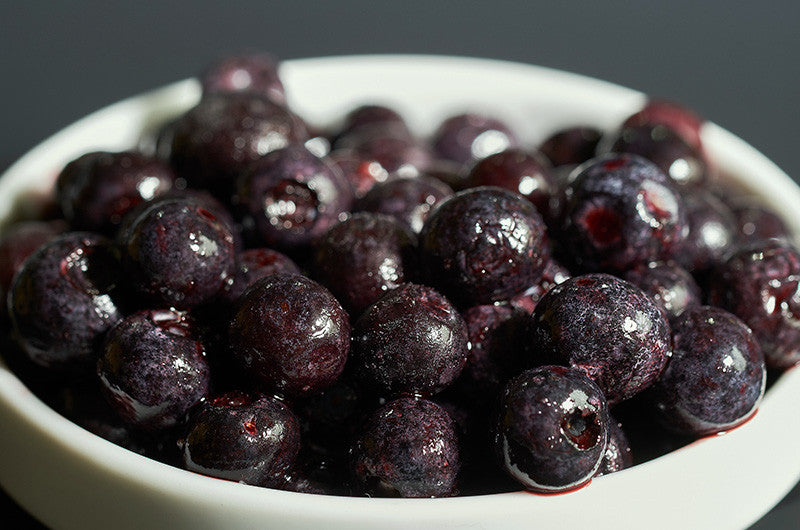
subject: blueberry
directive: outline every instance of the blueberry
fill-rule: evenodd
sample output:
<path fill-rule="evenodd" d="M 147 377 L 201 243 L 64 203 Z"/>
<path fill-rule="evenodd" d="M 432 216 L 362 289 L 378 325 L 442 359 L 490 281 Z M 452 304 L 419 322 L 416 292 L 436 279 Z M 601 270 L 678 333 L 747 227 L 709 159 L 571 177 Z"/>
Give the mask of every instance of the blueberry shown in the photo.
<path fill-rule="evenodd" d="M 387 106 L 375 104 L 367 104 L 358 107 L 349 112 L 345 118 L 343 125 L 338 135 L 340 138 L 352 135 L 361 129 L 367 128 L 373 131 L 375 126 L 389 126 L 394 128 L 404 129 L 409 137 L 411 134 L 402 116 L 395 110 Z"/>
<path fill-rule="evenodd" d="M 315 255 L 315 269 L 320 279 L 333 293 L 351 315 L 358 316 L 369 306 L 389 291 L 408 281 L 413 264 L 413 259 L 416 248 L 416 238 L 409 229 L 391 217 L 378 214 L 358 213 L 332 226 L 318 242 Z"/>
<path fill-rule="evenodd" d="M 238 299 L 244 292 L 248 288 L 262 278 L 274 274 L 300 274 L 300 269 L 289 257 L 277 251 L 266 248 L 255 248 L 242 251 L 237 258 L 237 263 L 234 275 L 230 283 L 226 285 L 224 294 L 226 299 L 232 302 Z"/>
<path fill-rule="evenodd" d="M 432 143 L 434 151 L 438 157 L 456 162 L 463 166 L 509 148 L 519 147 L 519 143 L 515 135 L 508 126 L 499 120 L 489 116 L 472 113 L 466 113 L 453 116 L 443 121 L 433 136 Z"/>
<path fill-rule="evenodd" d="M 339 140 L 335 145 L 336 149 L 350 149 L 360 158 L 361 162 L 369 164 L 372 171 L 378 171 L 382 170 L 387 174 L 395 174 L 402 177 L 415 177 L 422 173 L 431 162 L 432 156 L 429 150 L 415 138 L 407 134 L 407 129 L 394 127 L 389 129 L 382 127 L 377 132 L 373 126 L 362 128 L 348 137 Z"/>
<path fill-rule="evenodd" d="M 681 250 L 675 258 L 689 270 L 696 273 L 707 271 L 722 262 L 730 251 L 735 242 L 736 219 L 730 209 L 712 193 L 694 190 L 685 195 L 684 201 L 689 229 L 687 236 L 681 246 Z"/>
<path fill-rule="evenodd" d="M 92 152 L 70 162 L 59 175 L 56 184 L 56 197 L 67 220 L 73 229 L 100 232 L 109 235 L 114 234 L 126 213 L 139 204 L 149 201 L 169 191 L 175 183 L 175 176 L 172 170 L 165 162 L 134 152 Z"/>
<path fill-rule="evenodd" d="M 350 149 L 339 149 L 331 152 L 329 158 L 340 170 L 350 185 L 353 192 L 354 198 L 359 199 L 363 197 L 377 184 L 385 182 L 391 179 L 397 178 L 397 175 L 391 174 L 379 163 L 370 159 L 366 159 L 361 155 L 355 151 Z"/>
<path fill-rule="evenodd" d="M 800 253 L 787 242 L 774 239 L 751 244 L 738 250 L 714 271 L 709 296 L 711 303 L 729 311 L 741 319 L 752 329 L 762 348 L 768 368 L 786 369 L 800 362 L 800 329 L 797 325 L 800 314 Z"/>
<path fill-rule="evenodd" d="M 356 204 L 356 210 L 385 214 L 392 216 L 408 227 L 415 233 L 419 233 L 431 211 L 453 193 L 452 189 L 442 182 L 432 177 L 422 175 L 415 178 L 401 178 L 375 184 Z"/>
<path fill-rule="evenodd" d="M 17 339 L 31 360 L 43 367 L 81 370 L 89 368 L 96 358 L 96 353 L 105 332 L 123 317 L 111 295 L 117 281 L 118 262 L 110 242 L 103 237 L 95 234 L 79 232 L 69 232 L 52 239 L 28 258 L 13 279 L 8 296 L 9 312 Z"/>
<path fill-rule="evenodd" d="M 278 62 L 272 55 L 263 54 L 242 54 L 222 58 L 211 65 L 201 74 L 200 79 L 204 95 L 215 93 L 238 92 L 250 92 L 262 95 L 279 104 L 285 104 L 285 91 L 278 74 Z"/>
<path fill-rule="evenodd" d="M 139 293 L 157 305 L 187 309 L 212 299 L 222 290 L 234 272 L 234 239 L 229 227 L 212 212 L 192 201 L 176 199 L 158 201 L 139 215 L 126 230 L 122 237 L 123 266 Z"/>
<path fill-rule="evenodd" d="M 775 238 L 788 239 L 790 232 L 783 220 L 774 212 L 768 208 L 754 202 L 740 201 L 732 206 L 732 212 L 736 220 L 735 240 L 738 246 L 742 246 L 768 239 Z"/>
<path fill-rule="evenodd" d="M 541 274 L 548 252 L 544 223 L 532 204 L 517 194 L 499 188 L 481 187 L 460 192 L 443 202 L 428 218 L 420 234 L 420 248 L 422 264 L 430 282 L 456 301 L 465 305 L 485 304 L 510 297 L 537 281 Z"/>
<path fill-rule="evenodd" d="M 265 246 L 291 250 L 308 246 L 338 221 L 340 214 L 348 210 L 352 201 L 352 191 L 340 171 L 328 161 L 318 158 L 302 146 L 291 146 L 269 153 L 254 164 L 240 180 L 238 186 L 238 199 Z"/>
<path fill-rule="evenodd" d="M 124 319 L 108 332 L 104 350 L 97 363 L 97 371 L 106 399 L 128 425 L 144 430 L 155 431 L 171 428 L 182 423 L 190 409 L 207 395 L 209 388 L 210 375 L 204 345 L 194 338 L 192 328 L 184 313 L 172 310 L 150 310 L 136 313 Z"/>
<path fill-rule="evenodd" d="M 673 322 L 673 354 L 664 371 L 652 388 L 651 394 L 660 419 L 665 426 L 682 434 L 707 435 L 725 431 L 742 423 L 754 413 L 763 395 L 766 379 L 764 357 L 758 342 L 749 328 L 735 316 L 719 308 L 703 306 L 688 309 Z"/>
<path fill-rule="evenodd" d="M 622 124 L 622 128 L 649 125 L 663 125 L 672 130 L 690 146 L 702 152 L 703 146 L 700 133 L 704 120 L 687 108 L 674 102 L 650 99 L 643 108 L 627 118 Z"/>
<path fill-rule="evenodd" d="M 547 261 L 539 279 L 524 290 L 516 294 L 509 299 L 509 303 L 515 308 L 523 311 L 528 314 L 532 314 L 536 306 L 543 296 L 553 287 L 563 282 L 571 277 L 571 273 L 566 268 L 553 258 L 547 259 Z"/>
<path fill-rule="evenodd" d="M 538 150 L 548 159 L 553 166 L 572 166 L 580 164 L 588 160 L 594 156 L 597 145 L 601 137 L 601 132 L 595 128 L 587 127 L 571 127 L 557 131 L 543 141 Z"/>
<path fill-rule="evenodd" d="M 6 228 L 0 238 L 0 300 L 5 301 L 14 275 L 22 266 L 26 258 L 43 245 L 64 231 L 66 227 L 62 221 L 21 221 Z M 1 304 L 0 313 L 5 313 L 7 304 Z"/>
<path fill-rule="evenodd" d="M 190 424 L 183 451 L 184 466 L 191 471 L 218 478 L 260 486 L 273 487 L 281 482 L 283 476 L 294 464 L 300 445 L 300 432 L 299 423 L 289 408 L 278 399 L 236 392 L 232 392 L 209 399 Z"/>
<path fill-rule="evenodd" d="M 315 392 L 332 384 L 342 372 L 350 346 L 350 326 L 347 314 L 331 293 L 321 285 L 301 275 L 275 274 L 261 279 L 248 289 L 240 299 L 229 326 L 229 341 L 231 354 L 238 363 L 268 391 L 294 396 Z"/>
<path fill-rule="evenodd" d="M 651 385 L 659 375 L 671 354 L 669 325 L 654 301 L 640 289 L 631 283 L 607 274 L 590 274 L 571 278 L 554 287 L 542 297 L 533 314 L 531 338 L 534 362 L 570 365 L 581 370 L 601 388 L 610 404 L 615 404 L 631 397 Z"/>
<path fill-rule="evenodd" d="M 494 444 L 505 471 L 529 490 L 546 493 L 565 491 L 579 487 L 589 481 L 597 470 L 606 450 L 608 434 L 608 405 L 600 389 L 579 370 L 558 366 L 542 366 L 522 373 L 508 382 L 501 396 Z"/>
<path fill-rule="evenodd" d="M 633 458 L 630 443 L 622 427 L 622 424 L 618 422 L 609 414 L 608 431 L 608 440 L 605 452 L 603 458 L 595 476 L 601 476 L 620 471 L 633 466 Z"/>
<path fill-rule="evenodd" d="M 455 493 L 456 481 L 460 465 L 458 444 L 452 420 L 444 409 L 430 401 L 411 397 L 404 397 L 388 403 L 379 409 L 371 416 L 352 449 L 352 463 L 355 479 L 366 494 L 382 496 L 417 497 L 439 497 L 450 496 Z"/>
<path fill-rule="evenodd" d="M 368 308 L 355 323 L 353 333 L 353 363 L 360 380 L 366 385 L 387 395 L 405 392 L 415 392 L 423 394 L 433 394 L 440 391 L 452 383 L 460 373 L 466 361 L 467 349 L 467 330 L 463 319 L 447 299 L 430 287 L 413 284 L 406 284 L 391 291 Z"/>
<path fill-rule="evenodd" d="M 566 189 L 567 200 L 562 218 L 563 246 L 568 249 L 575 264 L 587 271 L 609 270 L 622 271 L 641 263 L 670 258 L 677 252 L 688 231 L 685 208 L 679 194 L 670 179 L 653 163 L 635 155 L 608 155 L 590 160 L 575 170 L 575 175 Z"/>
<path fill-rule="evenodd" d="M 672 319 L 676 317 L 689 307 L 701 305 L 701 291 L 695 280 L 689 272 L 673 262 L 652 262 L 647 264 L 640 265 L 625 272 L 624 279 L 636 285 L 650 295 L 668 319 Z"/>

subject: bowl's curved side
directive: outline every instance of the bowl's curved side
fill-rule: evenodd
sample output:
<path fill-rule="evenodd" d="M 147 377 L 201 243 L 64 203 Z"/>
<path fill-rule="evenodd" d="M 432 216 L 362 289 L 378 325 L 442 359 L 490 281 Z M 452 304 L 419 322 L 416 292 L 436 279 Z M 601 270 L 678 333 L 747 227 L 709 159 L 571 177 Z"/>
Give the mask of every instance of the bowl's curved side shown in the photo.
<path fill-rule="evenodd" d="M 756 418 L 725 436 L 704 440 L 653 461 L 595 480 L 591 486 L 566 495 L 544 497 L 523 493 L 440 499 L 374 499 L 316 496 L 263 489 L 211 479 L 156 462 L 112 445 L 66 420 L 38 400 L 1 364 L 0 368 L 0 483 L 15 499 L 49 526 L 62 528 L 115 527 L 232 528 L 272 527 L 283 528 L 413 528 L 422 527 L 465 528 L 590 526 L 598 529 L 642 524 L 650 528 L 672 528 L 689 523 L 720 528 L 745 526 L 767 512 L 800 477 L 800 455 L 783 441 L 800 438 L 800 423 L 785 421 L 800 398 L 800 370 L 783 375 L 767 395 Z M 610 129 L 642 103 L 643 94 L 582 76 L 526 65 L 486 60 L 424 56 L 366 56 L 288 61 L 281 71 L 293 106 L 311 122 L 330 123 L 354 105 L 379 100 L 396 106 L 419 132 L 426 133 L 450 113 L 481 107 L 507 120 L 532 145 L 559 126 L 587 124 Z M 137 144 L 141 131 L 196 102 L 200 92 L 196 82 L 188 80 L 109 106 L 68 127 L 28 153 L 0 179 L 0 219 L 10 213 L 10 198 L 29 190 L 47 190 L 64 163 L 90 149 L 126 149 Z M 754 187 L 800 234 L 800 214 L 791 207 L 800 201 L 800 191 L 783 172 L 748 144 L 710 123 L 702 131 L 708 150 L 727 174 Z"/>

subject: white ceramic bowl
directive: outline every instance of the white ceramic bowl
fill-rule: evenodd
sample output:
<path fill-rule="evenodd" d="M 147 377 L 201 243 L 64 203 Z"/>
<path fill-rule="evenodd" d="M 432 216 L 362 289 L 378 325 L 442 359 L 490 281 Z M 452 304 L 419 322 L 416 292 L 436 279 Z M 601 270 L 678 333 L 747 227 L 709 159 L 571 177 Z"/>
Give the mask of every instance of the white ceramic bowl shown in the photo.
<path fill-rule="evenodd" d="M 37 400 L 13 374 L 0 365 L 0 483 L 18 502 L 46 524 L 58 528 L 325 528 L 330 529 L 393 528 L 627 528 L 740 528 L 750 525 L 779 501 L 800 478 L 800 422 L 796 413 L 800 397 L 800 370 L 785 373 L 768 392 L 758 414 L 747 424 L 722 436 L 702 440 L 660 458 L 593 481 L 588 487 L 558 497 L 516 493 L 440 499 L 381 499 L 320 496 L 271 490 L 211 479 L 156 462 L 120 448 L 72 424 Z M 330 123 L 361 102 L 381 101 L 397 107 L 420 134 L 429 133 L 446 115 L 467 109 L 487 110 L 508 121 L 529 144 L 535 144 L 558 127 L 583 124 L 612 128 L 644 102 L 643 94 L 589 78 L 533 66 L 496 61 L 428 56 L 365 56 L 287 61 L 281 69 L 292 107 L 311 122 Z M 199 97 L 198 83 L 189 79 L 107 107 L 73 124 L 36 147 L 9 169 L 0 181 L 0 218 L 9 214 L 12 198 L 31 190 L 47 191 L 61 167 L 69 160 L 92 149 L 122 150 L 136 145 L 144 131 L 192 106 Z M 800 191 L 782 171 L 745 142 L 710 122 L 701 132 L 707 149 L 722 171 L 756 190 L 800 234 Z"/>

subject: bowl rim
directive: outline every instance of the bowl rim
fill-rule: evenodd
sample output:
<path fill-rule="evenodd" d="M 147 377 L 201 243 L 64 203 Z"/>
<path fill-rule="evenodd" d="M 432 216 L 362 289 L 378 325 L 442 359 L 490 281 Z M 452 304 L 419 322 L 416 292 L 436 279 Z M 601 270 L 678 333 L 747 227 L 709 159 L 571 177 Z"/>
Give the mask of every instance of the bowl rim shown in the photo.
<path fill-rule="evenodd" d="M 308 500 L 313 497 L 315 517 L 340 519 L 357 511 L 360 521 L 385 522 L 387 514 L 402 514 L 405 523 L 418 522 L 447 525 L 455 521 L 486 521 L 486 511 L 534 516 L 538 513 L 563 510 L 574 502 L 586 502 L 591 506 L 597 505 L 589 497 L 607 501 L 627 489 L 623 482 L 630 481 L 641 487 L 648 483 L 647 476 L 660 476 L 674 468 L 726 451 L 735 451 L 735 446 L 751 444 L 757 430 L 769 425 L 769 432 L 775 432 L 775 416 L 788 413 L 787 403 L 800 398 L 800 370 L 791 370 L 783 374 L 767 392 L 759 412 L 750 422 L 723 436 L 712 438 L 721 445 L 709 451 L 709 439 L 704 439 L 651 461 L 594 480 L 590 486 L 564 495 L 542 496 L 521 492 L 433 499 L 392 499 L 317 495 L 267 489 L 210 478 L 155 461 L 117 446 L 87 431 L 58 414 L 33 395 L 16 376 L 7 370 L 0 359 L 0 407 L 7 417 L 11 417 L 45 440 L 49 446 L 93 466 L 98 471 L 158 492 L 168 497 L 187 498 L 212 498 L 250 514 L 253 505 L 259 506 L 258 513 L 274 510 L 300 517 L 309 511 Z M 615 94 L 626 101 L 645 98 L 641 93 L 603 81 L 549 68 L 499 60 L 429 55 L 356 55 L 293 60 L 283 63 L 281 72 L 290 78 L 297 73 L 323 68 L 441 68 L 456 69 L 475 75 L 498 74 L 549 79 L 556 83 L 576 84 L 583 90 L 591 89 Z M 800 190 L 789 177 L 757 150 L 737 137 L 712 123 L 706 123 L 702 135 L 712 157 L 720 159 L 727 170 L 756 169 L 765 185 L 762 191 L 780 204 L 777 209 L 797 233 L 800 215 L 789 208 L 792 202 L 800 201 Z M 121 101 L 94 112 L 58 132 L 29 151 L 0 176 L 0 191 L 7 182 L 26 180 L 39 166 L 38 160 L 78 135 L 89 125 L 121 113 L 137 112 L 146 106 L 167 107 L 170 101 L 197 95 L 198 88 L 195 80 L 184 80 Z M 746 516 L 748 525 L 768 511 L 800 479 L 800 457 L 796 457 L 770 493 L 772 504 L 749 507 Z M 6 486 L 9 477 L 0 470 L 0 484 Z M 0 447 L 5 447 L 9 434 L 0 435 Z M 737 443 L 747 437 L 748 443 Z M 694 493 L 703 489 L 689 488 Z"/>

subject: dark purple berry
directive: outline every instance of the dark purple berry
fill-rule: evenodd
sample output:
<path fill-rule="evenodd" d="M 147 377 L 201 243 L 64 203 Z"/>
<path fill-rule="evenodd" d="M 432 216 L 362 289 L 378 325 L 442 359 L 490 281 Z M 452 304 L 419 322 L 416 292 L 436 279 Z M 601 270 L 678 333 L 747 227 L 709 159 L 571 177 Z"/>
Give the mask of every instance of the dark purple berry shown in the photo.
<path fill-rule="evenodd" d="M 193 202 L 175 199 L 157 202 L 140 214 L 123 235 L 122 247 L 123 264 L 137 291 L 155 304 L 182 309 L 190 308 L 213 298 L 222 290 L 234 272 L 234 239 L 228 226 L 209 210 Z"/>
<path fill-rule="evenodd" d="M 618 422 L 609 414 L 608 431 L 608 440 L 605 452 L 603 458 L 595 476 L 601 476 L 620 471 L 633 466 L 633 458 L 630 443 L 622 427 L 622 424 Z"/>
<path fill-rule="evenodd" d="M 736 219 L 729 208 L 712 194 L 708 192 L 694 190 L 684 196 L 684 201 L 689 229 L 687 236 L 681 246 L 681 250 L 677 253 L 676 258 L 684 267 L 693 272 L 702 272 L 711 269 L 723 261 L 730 252 L 735 241 Z"/>
<path fill-rule="evenodd" d="M 192 336 L 193 332 L 185 314 L 174 310 L 150 310 L 136 313 L 124 319 L 108 332 L 104 351 L 97 362 L 97 371 L 106 399 L 127 424 L 143 430 L 154 431 L 171 428 L 182 423 L 190 409 L 208 394 L 210 375 L 204 346 Z"/>
<path fill-rule="evenodd" d="M 615 404 L 631 397 L 651 385 L 659 375 L 671 354 L 669 325 L 654 301 L 640 289 L 631 283 L 607 274 L 591 274 L 571 278 L 552 288 L 540 301 L 533 314 L 532 345 L 533 361 L 542 364 L 552 362 L 571 366 L 580 369 L 601 388 L 610 404 Z"/>
<path fill-rule="evenodd" d="M 800 253 L 786 242 L 774 239 L 752 244 L 737 251 L 715 270 L 711 285 L 710 298 L 711 303 L 730 311 L 751 328 L 762 348 L 768 368 L 786 369 L 800 362 L 800 295 Z"/>
<path fill-rule="evenodd" d="M 218 478 L 262 486 L 273 487 L 281 483 L 281 477 L 293 466 L 300 447 L 300 429 L 298 421 L 287 406 L 275 398 L 253 396 L 236 392 L 231 392 L 209 400 L 190 424 L 183 451 L 184 466 L 191 471 Z"/>
<path fill-rule="evenodd" d="M 382 183 L 397 177 L 397 175 L 391 174 L 379 163 L 373 160 L 366 159 L 355 151 L 348 149 L 339 149 L 331 152 L 329 158 L 341 171 L 345 178 L 349 183 L 353 191 L 354 196 L 357 200 L 364 196 L 377 184 Z"/>
<path fill-rule="evenodd" d="M 405 129 L 407 134 L 410 136 L 410 132 L 401 115 L 396 111 L 386 106 L 373 104 L 368 104 L 356 108 L 349 112 L 345 118 L 342 128 L 338 136 L 343 137 L 356 133 L 359 129 L 368 128 L 372 129 L 376 126 L 388 126 L 401 128 Z"/>
<path fill-rule="evenodd" d="M 174 186 L 175 176 L 171 168 L 163 161 L 134 152 L 93 152 L 82 156 L 68 164 L 60 174 L 56 183 L 56 196 L 65 217 L 73 229 L 100 232 L 110 235 L 114 234 L 127 212 L 141 203 L 147 202 L 169 191 Z"/>
<path fill-rule="evenodd" d="M 576 169 L 576 173 L 566 190 L 567 200 L 562 218 L 563 245 L 570 253 L 576 264 L 588 271 L 605 270 L 622 271 L 641 263 L 669 258 L 677 252 L 688 231 L 685 209 L 680 196 L 671 180 L 653 163 L 635 155 L 621 154 L 595 158 Z"/>
<path fill-rule="evenodd" d="M 408 392 L 432 394 L 440 391 L 452 383 L 459 375 L 466 361 L 467 349 L 467 330 L 463 319 L 449 301 L 430 287 L 412 284 L 406 284 L 390 292 L 367 309 L 354 325 L 353 336 L 353 361 L 356 372 L 362 382 L 386 395 Z"/>
<path fill-rule="evenodd" d="M 430 281 L 453 299 L 465 305 L 485 304 L 510 297 L 534 283 L 539 279 L 547 257 L 547 240 L 544 223 L 532 204 L 517 194 L 499 188 L 481 187 L 460 192 L 443 202 L 428 218 L 420 234 L 420 249 L 422 264 Z"/>
<path fill-rule="evenodd" d="M 347 314 L 331 293 L 321 285 L 301 275 L 274 274 L 260 280 L 246 291 L 240 299 L 229 327 L 229 339 L 231 354 L 246 371 L 263 385 L 265 390 L 295 396 L 317 391 L 329 386 L 337 379 L 343 370 L 350 346 L 350 326 Z"/>
<path fill-rule="evenodd" d="M 625 272 L 624 279 L 639 287 L 653 299 L 669 320 L 676 317 L 689 307 L 700 305 L 702 297 L 700 289 L 692 275 L 683 268 L 672 262 L 653 262 L 646 264 L 640 265 Z"/>
<path fill-rule="evenodd" d="M 431 401 L 410 397 L 404 397 L 388 403 L 379 409 L 372 415 L 352 449 L 352 464 L 356 481 L 367 495 L 410 497 L 439 497 L 450 496 L 455 493 L 456 480 L 460 465 L 458 444 L 452 420 L 444 409 Z"/>
<path fill-rule="evenodd" d="M 266 248 L 247 249 L 237 256 L 237 265 L 231 283 L 225 287 L 225 297 L 230 301 L 235 301 L 243 294 L 245 290 L 262 278 L 274 274 L 300 274 L 300 269 L 289 257 L 277 251 Z"/>
<path fill-rule="evenodd" d="M 21 267 L 27 257 L 66 229 L 66 225 L 61 221 L 46 222 L 42 221 L 23 221 L 11 225 L 6 228 L 0 238 L 0 301 L 5 301 L 14 276 Z M 5 313 L 7 304 L 3 303 L 0 313 Z"/>
<path fill-rule="evenodd" d="M 389 291 L 408 281 L 417 239 L 410 230 L 392 217 L 369 213 L 357 213 L 331 227 L 316 245 L 315 268 L 321 282 L 329 288 L 351 315 L 357 316 Z"/>
<path fill-rule="evenodd" d="M 71 232 L 56 237 L 28 257 L 13 279 L 8 298 L 9 312 L 17 339 L 31 360 L 41 366 L 52 368 L 88 368 L 95 361 L 104 333 L 123 317 L 110 294 L 115 286 L 119 266 L 109 241 L 99 235 L 79 232 Z"/>
<path fill-rule="evenodd" d="M 703 148 L 700 133 L 704 121 L 690 110 L 674 102 L 659 100 L 649 100 L 642 109 L 629 117 L 622 123 L 622 128 L 631 127 L 661 125 L 668 127 L 676 133 L 689 145 L 702 152 Z"/>
<path fill-rule="evenodd" d="M 595 156 L 596 147 L 601 137 L 601 131 L 590 127 L 572 127 L 555 132 L 544 141 L 539 147 L 539 151 L 551 162 L 552 166 L 572 166 L 580 164 Z"/>
<path fill-rule="evenodd" d="M 402 177 L 415 177 L 421 174 L 430 164 L 432 156 L 428 149 L 416 139 L 405 135 L 403 130 L 396 134 L 391 131 L 382 131 L 376 135 L 371 129 L 365 128 L 343 141 L 337 143 L 337 149 L 353 149 L 362 162 L 370 164 L 370 171 L 379 171 L 379 167 L 388 174 L 396 175 Z M 377 168 L 371 164 L 378 164 Z"/>
<path fill-rule="evenodd" d="M 307 246 L 339 220 L 339 215 L 348 210 L 352 202 L 352 191 L 339 170 L 327 160 L 318 158 L 302 146 L 292 146 L 269 153 L 251 167 L 238 184 L 238 199 L 265 245 L 285 249 L 295 249 Z"/>
<path fill-rule="evenodd" d="M 762 351 L 751 330 L 735 316 L 719 308 L 703 306 L 688 309 L 673 322 L 673 354 L 662 374 L 650 391 L 661 421 L 666 427 L 679 433 L 700 436 L 725 431 L 742 423 L 754 413 L 764 393 L 766 373 Z"/>
<path fill-rule="evenodd" d="M 588 482 L 597 471 L 606 449 L 608 433 L 608 405 L 600 389 L 579 370 L 558 366 L 543 366 L 526 371 L 512 379 L 506 386 L 501 396 L 494 444 L 502 465 L 507 472 L 529 490 L 545 493 L 559 492 L 577 488 Z"/>
<path fill-rule="evenodd" d="M 515 135 L 506 124 L 497 119 L 483 115 L 470 113 L 453 116 L 445 120 L 434 134 L 432 141 L 433 149 L 438 157 L 465 165 L 510 148 L 518 147 L 519 143 Z"/>
<path fill-rule="evenodd" d="M 268 54 L 244 54 L 222 58 L 210 66 L 201 74 L 200 79 L 204 95 L 215 93 L 238 92 L 249 92 L 262 95 L 279 104 L 285 104 L 285 91 L 278 74 L 278 62 L 274 57 Z"/>
<path fill-rule="evenodd" d="M 732 211 L 736 220 L 737 228 L 735 235 L 735 240 L 738 245 L 742 246 L 772 238 L 788 239 L 790 232 L 783 220 L 775 213 L 766 207 L 755 203 L 743 201 L 733 206 Z"/>
<path fill-rule="evenodd" d="M 509 303 L 514 307 L 523 311 L 528 314 L 532 314 L 536 306 L 543 296 L 553 287 L 561 283 L 571 277 L 570 272 L 562 265 L 552 258 L 547 260 L 544 269 L 539 279 L 523 291 L 515 295 L 509 299 Z"/>
<path fill-rule="evenodd" d="M 415 178 L 403 178 L 390 180 L 374 185 L 356 205 L 357 210 L 389 215 L 395 218 L 416 233 L 420 232 L 424 223 L 431 211 L 453 193 L 449 186 L 434 178 L 422 175 Z"/>

